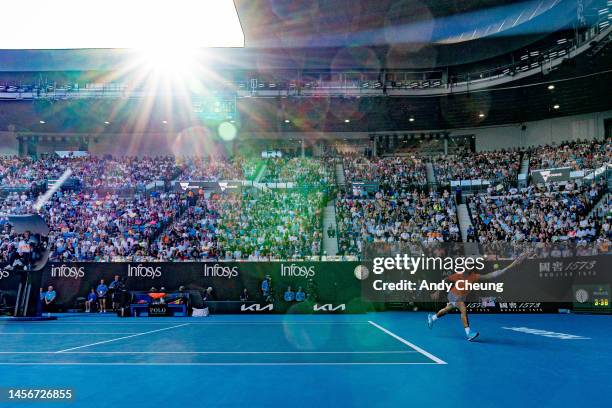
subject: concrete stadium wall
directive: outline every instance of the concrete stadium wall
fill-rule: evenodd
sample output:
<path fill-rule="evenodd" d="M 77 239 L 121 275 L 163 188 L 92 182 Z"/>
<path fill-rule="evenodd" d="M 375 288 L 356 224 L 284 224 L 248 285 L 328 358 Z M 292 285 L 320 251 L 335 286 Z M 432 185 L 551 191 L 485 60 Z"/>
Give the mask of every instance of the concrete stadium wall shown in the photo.
<path fill-rule="evenodd" d="M 483 151 L 517 147 L 525 147 L 562 142 L 567 140 L 603 138 L 605 133 L 604 120 L 612 118 L 612 110 L 581 115 L 553 118 L 539 121 L 525 122 L 526 130 L 522 132 L 520 123 L 501 126 L 458 129 L 451 130 L 452 136 L 475 135 L 476 151 Z M 116 135 L 101 135 L 98 143 L 90 143 L 89 149 L 92 154 L 101 155 L 105 154 L 138 156 L 149 155 L 163 155 L 172 154 L 179 156 L 207 155 L 212 154 L 216 156 L 231 155 L 229 144 L 214 143 L 204 129 L 190 129 L 178 134 Z M 303 138 L 309 142 L 331 139 L 355 141 L 361 140 L 369 141 L 369 132 L 337 132 L 333 133 L 319 132 L 290 132 L 282 134 L 253 134 L 253 138 L 273 139 L 278 138 Z M 7 132 L 0 132 L 0 155 L 18 155 L 18 144 L 14 134 Z M 41 146 L 37 149 L 39 153 L 65 149 L 70 146 Z M 407 133 L 416 133 L 421 132 L 412 130 Z"/>
<path fill-rule="evenodd" d="M 154 156 L 173 155 L 178 157 L 185 156 L 206 156 L 212 154 L 217 156 L 228 155 L 232 152 L 227 152 L 227 146 L 220 143 L 211 141 L 209 137 L 203 133 L 197 133 L 187 134 L 184 133 L 180 134 L 161 134 L 131 135 L 128 137 L 118 135 L 114 135 L 107 137 L 100 137 L 99 142 L 89 144 L 89 151 L 93 154 L 98 155 L 111 154 L 115 156 Z"/>
<path fill-rule="evenodd" d="M 0 132 L 0 156 L 9 155 L 18 155 L 18 143 L 14 134 L 7 132 Z"/>

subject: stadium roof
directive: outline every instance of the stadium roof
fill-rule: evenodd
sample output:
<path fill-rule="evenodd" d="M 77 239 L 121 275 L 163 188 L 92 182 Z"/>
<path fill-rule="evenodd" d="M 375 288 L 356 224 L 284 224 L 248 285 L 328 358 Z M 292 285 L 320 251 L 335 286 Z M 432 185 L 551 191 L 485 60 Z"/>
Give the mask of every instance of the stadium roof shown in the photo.
<path fill-rule="evenodd" d="M 202 51 L 204 58 L 214 65 L 245 68 L 278 67 L 300 67 L 306 64 L 333 67 L 334 60 L 350 49 L 370 49 L 377 57 L 379 66 L 425 68 L 469 63 L 507 53 L 564 28 L 572 27 L 576 19 L 576 2 L 571 0 L 528 0 L 519 2 L 506 0 L 464 0 L 460 1 L 432 0 L 428 1 L 412 0 L 333 0 L 317 1 L 295 0 L 234 0 L 244 35 L 246 49 L 218 49 Z M 114 70 L 133 57 L 133 50 L 58 50 L 0 51 L 0 71 L 93 70 Z M 217 37 L 223 37 L 228 33 L 218 30 L 212 34 Z M 193 34 L 184 39 L 186 44 L 193 44 Z M 160 32 L 166 35 L 172 32 L 161 25 Z M 113 25 L 108 23 L 108 30 L 113 30 Z"/>
<path fill-rule="evenodd" d="M 149 0 L 145 3 L 137 0 L 106 0 L 102 2 L 77 0 L 4 0 L 2 30 L 11 34 L 0 37 L 0 49 L 25 49 L 142 48 L 149 49 L 205 47 L 243 47 L 244 38 L 233 0 L 202 1 L 198 0 Z M 217 35 L 221 30 L 224 35 Z"/>
<path fill-rule="evenodd" d="M 512 32 L 524 35 L 536 32 L 552 32 L 568 21 L 569 14 L 563 19 L 555 18 L 539 19 L 537 27 L 525 25 L 556 9 L 575 10 L 575 3 L 561 0 L 462 0 L 458 1 L 438 0 L 327 0 L 323 1 L 295 0 L 235 0 L 244 27 L 247 46 L 267 48 L 336 47 L 393 45 L 400 44 L 459 43 L 492 36 L 504 36 Z"/>
<path fill-rule="evenodd" d="M 284 98 L 243 98 L 236 101 L 238 114 L 235 120 L 242 134 L 300 132 L 359 132 L 440 130 L 517 123 L 583 113 L 612 110 L 612 102 L 608 86 L 612 81 L 612 72 L 609 68 L 612 56 L 611 52 L 593 62 L 588 60 L 570 61 L 558 70 L 548 74 L 517 81 L 510 86 L 503 86 L 476 92 L 429 97 L 317 98 L 292 97 Z M 207 125 L 207 121 L 199 117 L 188 100 L 168 100 L 161 98 L 149 103 L 145 100 L 131 99 L 99 100 L 93 99 L 71 100 L 45 100 L 0 102 L 0 131 L 14 131 L 41 135 L 54 133 L 111 134 L 180 132 L 194 127 Z M 142 112 L 147 112 L 146 120 L 137 120 Z"/>

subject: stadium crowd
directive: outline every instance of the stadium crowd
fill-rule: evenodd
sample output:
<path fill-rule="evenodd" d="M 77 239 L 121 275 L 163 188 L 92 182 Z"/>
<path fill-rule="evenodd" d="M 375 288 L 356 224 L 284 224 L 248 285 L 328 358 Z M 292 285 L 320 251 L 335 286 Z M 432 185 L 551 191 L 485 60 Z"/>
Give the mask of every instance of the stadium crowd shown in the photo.
<path fill-rule="evenodd" d="M 588 213 L 599 199 L 605 188 L 603 184 L 578 185 L 572 181 L 563 186 L 552 184 L 544 186 L 532 186 L 520 190 L 518 194 L 502 196 L 475 196 L 470 200 L 469 205 L 479 242 L 504 241 L 553 242 L 563 241 L 592 242 L 598 238 L 597 221 L 592 217 L 588 217 Z"/>
<path fill-rule="evenodd" d="M 420 193 L 416 190 L 410 193 L 403 193 L 389 196 L 379 192 L 372 198 L 339 196 L 336 202 L 336 213 L 338 228 L 338 237 L 340 253 L 346 255 L 354 255 L 362 253 L 364 244 L 375 242 L 399 242 L 422 241 L 431 242 L 460 241 L 460 237 L 455 204 L 448 190 L 441 194 L 435 192 L 427 193 Z"/>
<path fill-rule="evenodd" d="M 288 259 L 295 257 L 301 258 L 319 254 L 321 247 L 321 235 L 319 228 L 321 217 L 322 193 L 318 192 L 313 193 L 262 191 L 245 191 L 240 193 L 232 193 L 203 195 L 159 238 L 157 256 L 157 260 L 195 260 L 208 259 L 239 260 Z"/>
<path fill-rule="evenodd" d="M 508 189 L 489 188 L 486 192 L 467 198 L 473 224 L 467 231 L 467 240 L 515 242 L 593 242 L 611 239 L 612 203 L 608 198 L 590 218 L 588 213 L 607 190 L 605 183 L 584 182 L 552 183 L 521 188 L 514 184 L 522 153 L 512 150 L 430 157 L 426 159 L 415 154 L 399 157 L 367 158 L 349 154 L 338 158 L 278 158 L 263 160 L 259 158 L 208 159 L 163 157 L 45 157 L 38 160 L 8 156 L 0 157 L 0 212 L 15 214 L 33 213 L 40 183 L 59 177 L 69 167 L 83 188 L 64 189 L 55 193 L 39 210 L 51 229 L 49 239 L 50 259 L 57 261 L 119 261 L 225 259 L 253 260 L 301 258 L 323 254 L 323 233 L 337 237 L 340 255 L 359 255 L 367 242 L 461 241 L 455 199 L 448 190 L 428 191 L 425 160 L 431 160 L 438 181 L 443 186 L 452 180 L 481 178 L 508 183 Z M 573 168 L 592 168 L 611 161 L 609 142 L 578 142 L 529 150 L 532 167 L 569 165 Z M 252 180 L 261 172 L 263 182 L 292 182 L 310 189 L 259 189 L 246 187 L 236 192 L 179 191 L 170 187 L 171 180 Z M 24 237 L 5 231 L 0 249 L 0 260 L 6 264 L 23 258 Z M 325 193 L 335 195 L 337 229 L 323 223 L 323 209 L 329 197 Z M 336 163 L 342 163 L 348 189 L 336 193 L 326 187 L 334 184 Z M 351 191 L 350 182 L 370 181 L 380 187 L 371 191 Z M 154 180 L 165 180 L 164 191 L 138 189 Z M 131 195 L 117 192 L 124 187 L 133 188 Z M 5 229 L 6 219 L 0 225 Z"/>
<path fill-rule="evenodd" d="M 329 161 L 299 157 L 290 159 L 278 158 L 271 158 L 266 160 L 266 171 L 261 181 L 274 183 L 283 182 L 292 182 L 299 185 L 318 186 L 316 185 L 324 186 L 329 185 L 333 179 L 333 174 Z"/>
<path fill-rule="evenodd" d="M 257 161 L 252 159 L 245 159 L 241 157 L 237 157 L 232 159 L 221 159 L 199 158 L 192 157 L 183 159 L 182 171 L 178 177 L 182 180 L 216 181 L 225 180 L 251 180 L 255 175 L 257 167 Z"/>
<path fill-rule="evenodd" d="M 515 182 L 520 168 L 521 153 L 516 150 L 501 150 L 497 151 L 474 153 L 466 152 L 450 155 L 435 156 L 432 161 L 437 182 L 444 186 L 449 185 L 451 181 L 462 180 L 474 180 L 479 179 L 508 184 Z"/>
<path fill-rule="evenodd" d="M 28 157 L 6 156 L 0 156 L 0 186 L 5 187 L 20 187 L 31 188 L 36 184 L 40 182 L 43 178 L 38 170 L 40 166 L 39 161 L 35 161 Z"/>
<path fill-rule="evenodd" d="M 423 186 L 427 185 L 426 167 L 424 159 L 415 156 L 401 157 L 366 158 L 353 155 L 343 156 L 343 164 L 346 182 L 369 181 L 378 181 L 383 190 L 387 190 L 391 188 L 407 191 L 416 186 Z"/>
<path fill-rule="evenodd" d="M 101 195 L 67 191 L 55 193 L 42 207 L 40 213 L 49 226 L 50 260 L 65 261 L 112 261 L 144 259 L 149 256 L 149 248 L 159 232 L 177 216 L 181 208 L 187 205 L 186 196 L 173 193 L 153 193 L 149 195 L 138 194 L 128 198 L 110 194 Z M 34 213 L 34 198 L 23 193 L 12 193 L 5 200 L 1 208 L 2 212 L 18 214 Z"/>
<path fill-rule="evenodd" d="M 608 139 L 604 142 L 595 140 L 593 141 L 579 141 L 567 142 L 556 145 L 548 145 L 534 148 L 530 150 L 530 169 L 542 169 L 564 167 L 569 167 L 574 170 L 596 169 L 606 163 L 612 163 L 612 140 Z"/>
<path fill-rule="evenodd" d="M 180 171 L 173 156 L 148 157 L 128 157 L 114 158 L 110 156 L 100 157 L 93 156 L 75 157 L 60 157 L 53 155 L 33 161 L 30 157 L 0 157 L 0 170 L 2 174 L 0 178 L 0 187 L 27 187 L 34 183 L 39 183 L 45 180 L 59 179 L 69 167 L 72 173 L 71 177 L 80 181 L 82 186 L 95 188 L 101 187 L 114 188 L 142 187 L 154 180 L 172 180 Z"/>

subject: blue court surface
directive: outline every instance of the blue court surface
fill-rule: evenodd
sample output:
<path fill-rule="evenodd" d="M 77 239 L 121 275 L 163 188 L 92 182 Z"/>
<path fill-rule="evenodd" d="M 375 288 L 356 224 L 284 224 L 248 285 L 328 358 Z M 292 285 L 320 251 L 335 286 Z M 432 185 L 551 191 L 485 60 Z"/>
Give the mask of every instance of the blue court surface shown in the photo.
<path fill-rule="evenodd" d="M 50 322 L 0 322 L 0 387 L 37 388 L 71 388 L 75 394 L 73 402 L 49 403 L 36 402 L 31 405 L 106 407 L 184 406 L 301 407 L 371 407 L 426 406 L 514 407 L 609 406 L 612 389 L 612 318 L 608 316 L 584 315 L 472 315 L 472 327 L 482 332 L 477 342 L 467 343 L 457 314 L 446 316 L 430 331 L 425 324 L 426 313 L 386 312 L 363 315 L 227 315 L 204 318 L 122 318 L 96 315 L 67 315 Z M 26 406 L 30 404 L 20 402 L 13 405 Z"/>

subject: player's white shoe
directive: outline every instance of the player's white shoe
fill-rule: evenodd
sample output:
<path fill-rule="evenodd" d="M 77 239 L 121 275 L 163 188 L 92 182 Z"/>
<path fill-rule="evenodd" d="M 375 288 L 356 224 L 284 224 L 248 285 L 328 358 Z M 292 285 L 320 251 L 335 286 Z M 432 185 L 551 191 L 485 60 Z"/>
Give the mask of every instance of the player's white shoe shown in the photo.
<path fill-rule="evenodd" d="M 470 332 L 467 336 L 467 340 L 469 341 L 473 341 L 474 340 L 479 336 L 479 332 Z"/>
<path fill-rule="evenodd" d="M 429 329 L 432 329 L 434 321 L 433 318 L 434 314 L 429 314 L 427 318 L 427 322 Z"/>

